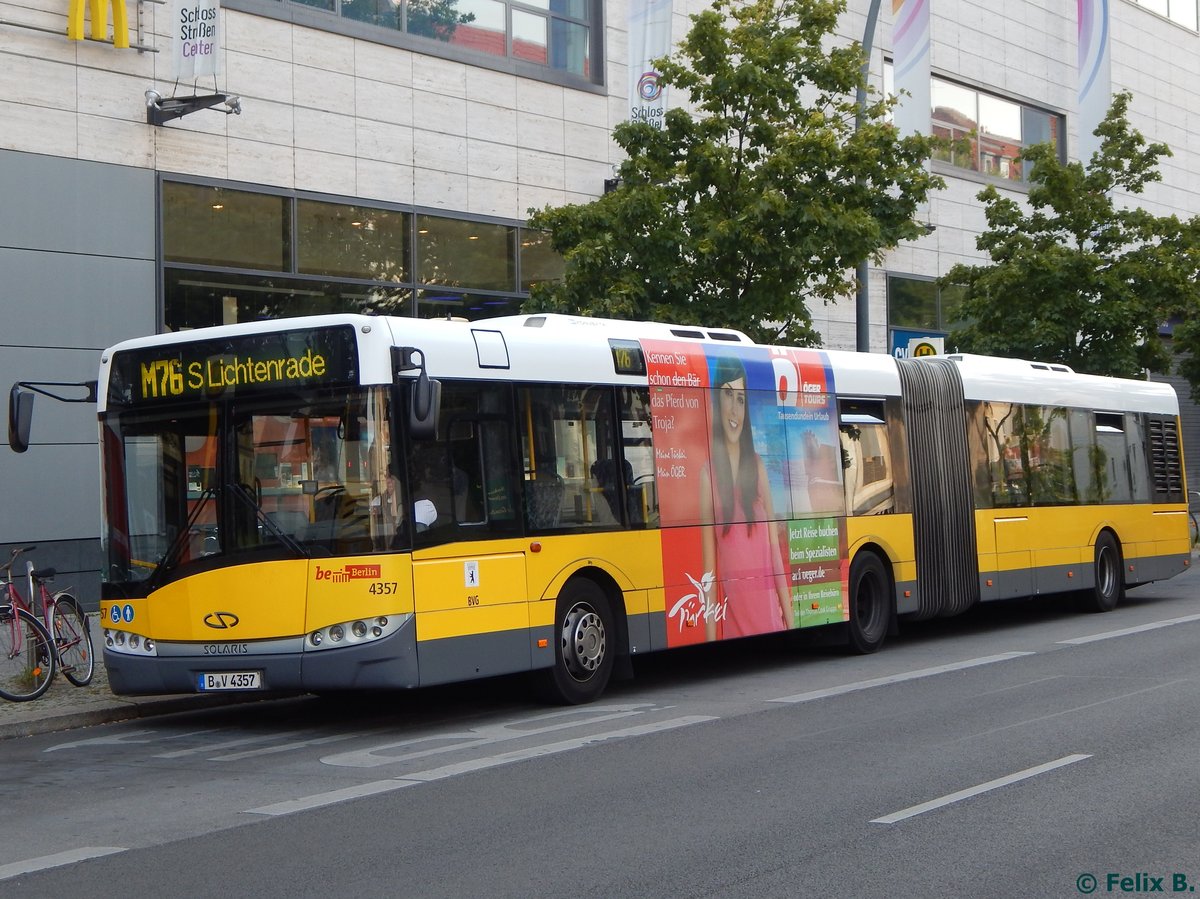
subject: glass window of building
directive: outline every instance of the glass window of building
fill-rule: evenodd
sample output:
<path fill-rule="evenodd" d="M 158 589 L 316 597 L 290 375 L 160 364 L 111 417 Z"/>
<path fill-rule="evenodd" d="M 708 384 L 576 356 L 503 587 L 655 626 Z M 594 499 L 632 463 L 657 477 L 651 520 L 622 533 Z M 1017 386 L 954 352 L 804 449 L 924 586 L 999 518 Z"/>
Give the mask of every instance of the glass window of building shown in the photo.
<path fill-rule="evenodd" d="M 475 289 L 510 291 L 515 290 L 515 227 L 480 223 L 428 215 L 417 216 L 417 279 L 423 283 Z"/>
<path fill-rule="evenodd" d="M 888 319 L 890 327 L 903 329 L 947 332 L 961 324 L 961 306 L 962 288 L 958 286 L 940 288 L 934 279 L 889 274 L 887 282 Z"/>
<path fill-rule="evenodd" d="M 563 258 L 552 248 L 549 234 L 533 231 L 523 231 L 519 252 L 521 280 L 520 289 L 524 292 L 530 291 L 533 285 L 540 282 L 560 280 L 564 276 L 565 267 Z"/>
<path fill-rule="evenodd" d="M 1168 18 L 1194 31 L 1198 29 L 1197 0 L 1133 0 L 1136 4 Z"/>
<path fill-rule="evenodd" d="M 1047 142 L 1055 144 L 1061 159 L 1064 151 L 1061 136 L 1064 132 L 1063 116 L 934 76 L 931 81 L 931 134 L 949 140 L 954 145 L 935 151 L 935 160 L 960 170 L 976 172 L 991 178 L 1019 182 L 1024 181 L 1027 173 L 1018 156 L 1025 147 Z M 884 93 L 895 94 L 893 67 L 888 62 L 884 68 Z"/>
<path fill-rule="evenodd" d="M 301 199 L 297 201 L 297 270 L 302 273 L 393 282 L 409 282 L 409 214 L 398 211 Z"/>
<path fill-rule="evenodd" d="M 512 224 L 475 221 L 393 208 L 163 179 L 161 189 L 163 327 L 176 330 L 333 312 L 478 319 L 519 313 L 533 283 L 560 277 L 564 264 L 543 234 Z"/>
<path fill-rule="evenodd" d="M 1062 117 L 1007 99 L 952 83 L 935 77 L 931 87 L 933 134 L 960 143 L 951 149 L 940 151 L 936 157 L 957 167 L 979 172 L 992 177 L 1012 181 L 1022 181 L 1027 173 L 1018 157 L 1023 149 L 1037 143 L 1050 142 L 1056 146 L 1061 157 Z"/>
<path fill-rule="evenodd" d="M 328 13 L 330 30 L 339 31 L 338 20 L 364 24 L 379 30 L 379 40 L 417 50 L 419 41 L 437 42 L 448 47 L 486 57 L 514 59 L 594 82 L 601 67 L 592 65 L 592 45 L 601 31 L 601 3 L 596 0 L 395 0 L 284 0 L 284 8 L 274 0 L 232 0 L 231 6 L 282 18 L 291 18 L 286 6 L 292 4 Z M 418 41 L 389 39 L 388 34 L 411 36 Z M 350 28 L 349 33 L 364 37 L 362 28 Z M 306 24 L 317 25 L 311 15 L 305 18 Z"/>
<path fill-rule="evenodd" d="M 234 268 L 278 271 L 287 269 L 290 256 L 290 227 L 287 198 L 281 196 L 237 190 L 216 186 L 174 183 L 163 191 L 163 211 L 162 234 L 164 259 L 168 261 Z"/>

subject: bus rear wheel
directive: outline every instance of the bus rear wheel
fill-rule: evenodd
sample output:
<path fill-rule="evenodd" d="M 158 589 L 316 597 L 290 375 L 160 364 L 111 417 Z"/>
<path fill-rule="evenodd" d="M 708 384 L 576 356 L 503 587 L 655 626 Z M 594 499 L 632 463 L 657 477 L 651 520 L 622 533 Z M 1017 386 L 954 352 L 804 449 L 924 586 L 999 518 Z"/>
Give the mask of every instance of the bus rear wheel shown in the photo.
<path fill-rule="evenodd" d="M 849 578 L 849 645 L 851 650 L 860 654 L 874 653 L 882 646 L 890 624 L 890 579 L 884 563 L 873 552 L 865 551 L 858 554 L 852 563 Z"/>
<path fill-rule="evenodd" d="M 575 578 L 565 586 L 556 603 L 555 640 L 555 661 L 553 667 L 540 673 L 542 691 L 550 700 L 567 704 L 580 704 L 593 701 L 601 695 L 611 676 L 614 664 L 616 631 L 608 597 L 599 585 L 585 578 Z"/>
<path fill-rule="evenodd" d="M 1119 544 L 1110 531 L 1104 531 L 1097 537 L 1094 553 L 1094 585 L 1092 590 L 1084 594 L 1085 606 L 1087 610 L 1100 613 L 1112 611 L 1124 597 L 1123 560 Z"/>

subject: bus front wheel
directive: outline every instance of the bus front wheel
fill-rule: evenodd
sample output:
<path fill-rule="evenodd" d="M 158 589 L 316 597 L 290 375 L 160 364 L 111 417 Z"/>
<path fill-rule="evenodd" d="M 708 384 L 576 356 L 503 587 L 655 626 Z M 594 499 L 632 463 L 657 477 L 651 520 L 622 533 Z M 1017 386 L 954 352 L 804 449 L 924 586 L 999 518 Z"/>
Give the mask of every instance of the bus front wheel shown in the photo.
<path fill-rule="evenodd" d="M 887 634 L 890 621 L 890 579 L 884 563 L 872 551 L 859 552 L 852 563 L 849 578 L 849 646 L 854 652 L 862 654 L 873 653 L 881 647 Z"/>
<path fill-rule="evenodd" d="M 597 699 L 606 687 L 612 673 L 616 648 L 616 631 L 608 597 L 600 586 L 588 579 L 576 577 L 565 586 L 556 603 L 555 638 L 555 662 L 552 668 L 541 672 L 543 692 L 551 700 L 568 704 L 581 704 Z"/>
<path fill-rule="evenodd" d="M 1091 592 L 1085 594 L 1085 605 L 1089 611 L 1100 612 L 1112 611 L 1124 596 L 1123 561 L 1119 545 L 1110 531 L 1103 531 L 1096 540 L 1094 555 L 1094 586 Z"/>

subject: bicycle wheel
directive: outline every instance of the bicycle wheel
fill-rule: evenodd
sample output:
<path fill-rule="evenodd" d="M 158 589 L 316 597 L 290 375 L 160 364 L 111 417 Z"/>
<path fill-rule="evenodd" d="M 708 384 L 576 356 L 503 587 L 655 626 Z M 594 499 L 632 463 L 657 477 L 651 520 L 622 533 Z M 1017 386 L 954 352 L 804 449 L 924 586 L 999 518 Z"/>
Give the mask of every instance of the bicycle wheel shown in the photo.
<path fill-rule="evenodd" d="M 25 701 L 38 698 L 48 689 L 56 668 L 51 638 L 45 628 L 33 615 L 22 609 L 5 608 L 0 611 L 0 697 L 12 701 Z"/>
<path fill-rule="evenodd" d="M 69 682 L 78 687 L 84 686 L 91 682 L 94 672 L 94 655 L 88 620 L 77 600 L 69 594 L 63 593 L 56 597 L 51 616 L 51 620 L 58 656 L 59 669 Z"/>

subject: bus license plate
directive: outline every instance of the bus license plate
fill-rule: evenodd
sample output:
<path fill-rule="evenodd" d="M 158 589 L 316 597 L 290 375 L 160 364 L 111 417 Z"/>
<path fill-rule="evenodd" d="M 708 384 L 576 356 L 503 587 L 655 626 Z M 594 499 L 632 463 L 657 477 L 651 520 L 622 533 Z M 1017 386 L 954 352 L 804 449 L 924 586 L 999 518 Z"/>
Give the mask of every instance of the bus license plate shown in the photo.
<path fill-rule="evenodd" d="M 198 678 L 198 688 L 200 692 L 231 690 L 252 690 L 261 688 L 261 672 L 256 671 L 240 672 L 201 673 Z"/>

